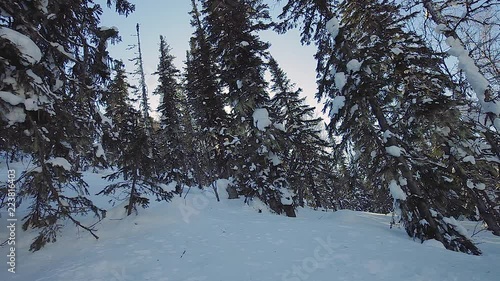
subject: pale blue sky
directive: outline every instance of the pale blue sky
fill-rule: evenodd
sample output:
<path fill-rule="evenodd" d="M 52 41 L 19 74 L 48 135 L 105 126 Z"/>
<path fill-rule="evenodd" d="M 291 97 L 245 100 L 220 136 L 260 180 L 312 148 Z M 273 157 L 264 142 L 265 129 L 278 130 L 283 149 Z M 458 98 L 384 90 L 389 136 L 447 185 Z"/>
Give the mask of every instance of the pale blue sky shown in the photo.
<path fill-rule="evenodd" d="M 132 50 L 127 50 L 128 46 L 136 43 L 135 30 L 136 22 L 141 25 L 141 44 L 148 88 L 151 99 L 152 108 L 156 109 L 159 97 L 151 96 L 156 84 L 157 77 L 151 74 L 155 72 L 158 61 L 159 35 L 164 35 L 172 49 L 172 53 L 176 58 L 176 66 L 181 70 L 184 66 L 185 55 L 193 30 L 190 24 L 190 17 L 188 13 L 191 9 L 190 1 L 184 0 L 170 0 L 166 1 L 150 0 L 132 1 L 136 6 L 136 11 L 128 17 L 120 16 L 106 7 L 101 20 L 102 26 L 117 26 L 123 41 L 117 45 L 110 45 L 109 49 L 112 56 L 125 62 L 130 72 L 133 68 L 132 64 L 127 60 L 135 55 Z M 296 29 L 284 35 L 279 35 L 275 32 L 269 31 L 261 34 L 261 39 L 272 44 L 270 51 L 293 82 L 302 88 L 309 104 L 316 105 L 314 95 L 316 91 L 315 74 L 316 63 L 313 57 L 316 48 L 312 46 L 301 46 L 299 39 L 299 33 Z M 281 11 L 280 7 L 276 5 L 274 0 L 270 0 L 271 13 L 274 17 Z M 317 106 L 317 113 L 321 110 L 322 106 Z M 104 0 L 98 0 L 97 3 L 104 3 Z"/>

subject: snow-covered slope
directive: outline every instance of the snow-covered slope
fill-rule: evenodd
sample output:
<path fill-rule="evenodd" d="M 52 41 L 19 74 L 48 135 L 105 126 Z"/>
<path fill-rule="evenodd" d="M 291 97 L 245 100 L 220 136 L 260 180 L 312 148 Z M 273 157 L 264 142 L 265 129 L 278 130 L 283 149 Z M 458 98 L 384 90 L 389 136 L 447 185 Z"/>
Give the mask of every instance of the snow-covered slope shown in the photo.
<path fill-rule="evenodd" d="M 428 242 L 421 244 L 410 239 L 402 229 L 389 229 L 390 216 L 348 211 L 328 212 L 299 209 L 297 219 L 271 214 L 262 205 L 255 201 L 249 206 L 238 200 L 225 200 L 217 202 L 212 192 L 192 189 L 186 199 L 177 197 L 171 203 L 155 203 L 149 208 L 129 217 L 123 217 L 123 206 L 116 206 L 109 211 L 108 217 L 97 225 L 100 240 L 96 240 L 87 233 L 68 224 L 56 242 L 35 253 L 28 253 L 28 248 L 34 233 L 18 231 L 17 274 L 12 274 L 6 271 L 6 247 L 0 248 L 0 260 L 4 260 L 0 275 L 0 280 L 12 280 L 33 281 L 39 280 L 66 281 L 100 280 L 105 281 L 138 281 L 143 280 L 166 281 L 279 281 L 296 281 L 301 280 L 322 281 L 339 280 L 358 281 L 395 280 L 421 281 L 500 280 L 500 239 L 483 231 L 474 237 L 483 251 L 483 256 L 471 256 L 446 250 L 438 243 Z M 107 184 L 99 174 L 87 174 L 86 177 L 95 193 Z M 99 204 L 105 207 L 107 198 L 100 198 Z M 5 229 L 2 224 L 1 241 L 5 240 Z M 476 224 L 469 223 L 465 226 L 472 230 Z M 90 225 L 93 218 L 83 218 Z M 5 214 L 0 221 L 5 225 Z"/>

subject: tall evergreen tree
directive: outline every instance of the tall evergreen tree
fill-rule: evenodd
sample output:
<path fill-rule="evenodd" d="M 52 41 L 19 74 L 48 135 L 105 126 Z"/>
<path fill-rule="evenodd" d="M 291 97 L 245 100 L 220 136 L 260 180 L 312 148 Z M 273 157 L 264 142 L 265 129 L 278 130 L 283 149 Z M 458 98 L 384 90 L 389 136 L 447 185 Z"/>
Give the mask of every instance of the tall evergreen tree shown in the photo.
<path fill-rule="evenodd" d="M 103 101 L 105 108 L 105 112 L 104 116 L 105 122 L 103 122 L 104 126 L 103 147 L 110 165 L 116 165 L 120 156 L 121 147 L 116 144 L 120 141 L 119 130 L 119 126 L 126 126 L 125 117 L 125 113 L 130 105 L 136 102 L 136 100 L 131 99 L 128 93 L 128 91 L 134 87 L 127 82 L 127 74 L 122 61 L 116 60 L 118 61 L 114 61 L 114 76 L 112 81 L 108 87 L 108 94 L 103 97 Z"/>
<path fill-rule="evenodd" d="M 223 1 L 217 0 L 204 0 L 203 5 L 204 19 L 210 44 L 214 46 L 213 55 L 219 67 L 218 76 L 222 87 L 227 94 L 227 102 L 231 109 L 229 131 L 230 136 L 225 145 L 229 168 L 234 175 L 240 193 L 249 199 L 256 196 L 269 205 L 272 210 L 278 213 L 283 213 L 282 193 L 287 191 L 288 184 L 282 174 L 280 164 L 277 160 L 281 148 L 276 140 L 275 128 L 271 124 L 269 117 L 270 101 L 264 76 L 265 66 L 264 61 L 267 57 L 269 44 L 261 41 L 258 35 L 259 31 L 268 29 L 270 19 L 267 5 L 258 0 Z"/>
<path fill-rule="evenodd" d="M 423 240 L 436 239 L 444 244 L 448 249 L 475 254 L 481 253 L 453 217 L 452 206 L 464 200 L 458 195 L 461 187 L 446 182 L 447 169 L 440 157 L 447 152 L 439 145 L 445 142 L 441 128 L 452 127 L 459 123 L 460 112 L 456 107 L 457 102 L 448 93 L 454 91 L 454 84 L 441 70 L 442 59 L 436 56 L 417 35 L 406 32 L 403 25 L 405 18 L 399 15 L 398 7 L 388 1 L 347 1 L 339 6 L 342 19 L 340 32 L 332 26 L 329 31 L 335 38 L 335 48 L 330 58 L 320 66 L 324 93 L 329 98 L 326 105 L 332 118 L 330 132 L 343 138 L 337 149 L 346 150 L 351 146 L 365 156 L 360 165 L 371 179 L 378 179 L 371 182 L 373 186 L 387 186 L 401 212 L 401 220 L 410 236 Z"/>
<path fill-rule="evenodd" d="M 285 21 L 284 30 L 299 19 L 305 19 L 302 28 L 304 42 L 309 43 L 314 40 L 317 46 L 319 96 L 328 96 L 326 107 L 332 118 L 330 133 L 342 138 L 336 149 L 344 151 L 345 155 L 354 155 L 362 178 L 369 180 L 368 184 L 376 188 L 389 187 L 397 206 L 401 208 L 402 221 L 409 235 L 424 240 L 433 238 L 440 241 L 449 249 L 476 254 L 481 253 L 452 216 L 471 213 L 463 207 L 471 204 L 470 190 L 477 186 L 475 181 L 466 175 L 457 180 L 458 164 L 462 165 L 471 159 L 468 154 L 450 152 L 465 151 L 467 139 L 463 134 L 471 131 L 464 125 L 460 107 L 462 100 L 458 98 L 457 87 L 442 70 L 443 61 L 415 34 L 406 31 L 404 23 L 415 14 L 404 17 L 399 14 L 399 7 L 389 1 L 343 1 L 336 10 L 343 17 L 340 25 L 333 15 L 330 1 L 304 2 L 306 1 L 288 1 L 282 16 Z M 492 185 L 486 178 L 482 178 L 484 185 Z"/>
<path fill-rule="evenodd" d="M 81 224 L 75 217 L 80 214 L 91 212 L 103 218 L 104 211 L 96 207 L 88 198 L 87 184 L 83 181 L 80 170 L 87 163 L 95 163 L 102 160 L 102 154 L 95 153 L 94 142 L 98 139 L 101 120 L 98 104 L 104 91 L 104 86 L 109 80 L 108 56 L 106 45 L 108 40 L 117 38 L 117 30 L 99 28 L 99 18 L 103 9 L 91 1 L 26 1 L 22 0 L 8 1 L 2 0 L 0 4 L 1 13 L 0 18 L 0 86 L 0 125 L 4 136 L 8 136 L 7 148 L 16 147 L 31 156 L 35 167 L 23 173 L 20 177 L 18 199 L 29 201 L 28 213 L 24 218 L 23 230 L 33 228 L 41 230 L 29 249 L 36 251 L 55 239 L 63 220 L 68 220 L 89 231 L 97 238 L 92 229 Z M 108 7 L 114 3 L 117 11 L 126 15 L 135 9 L 127 0 L 108 1 Z"/>
<path fill-rule="evenodd" d="M 162 162 L 161 177 L 168 182 L 176 181 L 176 192 L 181 194 L 183 184 L 187 181 L 186 177 L 187 173 L 186 161 L 186 157 L 181 136 L 184 128 L 182 127 L 183 114 L 190 114 L 183 108 L 183 102 L 182 89 L 178 80 L 181 72 L 174 66 L 174 58 L 170 53 L 170 49 L 163 36 L 160 36 L 160 53 L 159 62 L 156 74 L 159 78 L 158 79 L 159 84 L 153 93 L 160 96 L 160 103 L 158 109 L 160 116 L 160 128 L 155 139 L 158 144 L 160 158 Z"/>
<path fill-rule="evenodd" d="M 328 163 L 331 159 L 327 150 L 330 145 L 327 141 L 321 138 L 322 126 L 322 118 L 314 118 L 314 108 L 307 105 L 304 98 L 300 98 L 301 89 L 294 90 L 295 85 L 289 80 L 274 58 L 270 58 L 268 64 L 271 75 L 271 89 L 274 93 L 272 100 L 272 105 L 275 116 L 275 125 L 282 133 L 283 146 L 283 162 L 286 167 L 284 172 L 296 196 L 298 205 L 304 206 L 305 201 L 309 201 L 309 206 L 320 207 L 335 207 L 325 200 L 331 193 L 328 185 L 323 185 L 330 181 L 324 179 L 330 174 L 328 170 Z"/>
<path fill-rule="evenodd" d="M 495 56 L 498 57 L 498 39 L 499 34 L 498 23 L 498 17 L 493 16 L 500 5 L 494 1 L 457 2 L 452 5 L 451 1 L 436 2 L 425 0 L 411 1 L 412 4 L 419 5 L 428 13 L 429 17 L 437 26 L 432 32 L 444 35 L 437 38 L 444 39 L 445 45 L 450 47 L 447 51 L 450 56 L 458 58 L 458 68 L 447 68 L 449 74 L 459 85 L 462 90 L 458 96 L 464 104 L 462 111 L 464 112 L 463 123 L 468 127 L 461 130 L 461 134 L 450 136 L 451 150 L 453 155 L 451 165 L 463 165 L 462 157 L 474 157 L 474 164 L 463 169 L 456 167 L 462 178 L 481 183 L 488 182 L 483 189 L 469 188 L 471 200 L 475 203 L 469 205 L 476 206 L 481 217 L 487 223 L 488 227 L 495 235 L 500 235 L 500 199 L 497 191 L 499 186 L 493 183 L 500 180 L 500 104 L 500 81 L 499 70 L 495 62 Z M 458 23 L 454 19 L 459 15 L 461 19 Z M 474 188 L 476 184 L 468 184 Z M 438 46 L 444 42 L 438 42 Z"/>
<path fill-rule="evenodd" d="M 226 167 L 223 146 L 228 120 L 226 112 L 224 110 L 224 102 L 221 89 L 218 84 L 216 66 L 211 51 L 211 46 L 208 41 L 203 25 L 200 12 L 198 10 L 197 3 L 193 0 L 192 5 L 193 9 L 191 12 L 192 19 L 190 24 L 196 29 L 190 41 L 190 50 L 187 56 L 186 64 L 185 87 L 186 93 L 193 117 L 196 134 L 196 144 L 198 167 L 196 173 L 200 185 L 207 185 L 219 178 L 227 177 L 225 169 Z"/>
<path fill-rule="evenodd" d="M 172 196 L 171 192 L 164 190 L 154 172 L 155 160 L 151 155 L 151 139 L 147 131 L 148 129 L 143 121 L 144 119 L 140 112 L 133 108 L 129 95 L 124 66 L 121 61 L 117 61 L 115 65 L 116 69 L 116 74 L 114 79 L 109 88 L 110 93 L 107 99 L 107 110 L 106 115 L 112 122 L 112 127 L 109 131 L 109 135 L 106 139 L 106 147 L 115 147 L 117 171 L 105 177 L 114 182 L 98 193 L 106 195 L 113 194 L 120 192 L 126 194 L 128 203 L 125 207 L 127 215 L 131 215 L 134 210 L 137 211 L 137 205 L 144 207 L 148 207 L 150 199 L 146 195 L 155 196 L 158 201 L 162 200 L 166 201 L 170 200 Z M 117 180 L 123 178 L 122 182 Z"/>

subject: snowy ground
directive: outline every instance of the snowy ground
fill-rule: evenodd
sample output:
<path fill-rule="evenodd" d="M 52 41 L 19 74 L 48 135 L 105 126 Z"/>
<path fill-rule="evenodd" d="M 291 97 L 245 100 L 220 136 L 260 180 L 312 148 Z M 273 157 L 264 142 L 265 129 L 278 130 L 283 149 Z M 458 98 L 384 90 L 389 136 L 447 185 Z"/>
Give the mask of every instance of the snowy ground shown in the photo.
<path fill-rule="evenodd" d="M 139 216 L 123 217 L 123 206 L 116 206 L 108 212 L 108 217 L 97 226 L 100 239 L 96 240 L 86 233 L 68 224 L 55 244 L 50 244 L 38 252 L 30 254 L 27 250 L 35 233 L 17 231 L 17 274 L 7 272 L 5 247 L 0 248 L 0 260 L 4 259 L 0 272 L 0 280 L 35 281 L 39 280 L 68 281 L 98 280 L 107 281 L 139 281 L 143 280 L 166 281 L 274 281 L 325 280 L 374 281 L 378 280 L 451 281 L 493 281 L 500 280 L 500 238 L 483 232 L 474 236 L 483 252 L 483 256 L 471 256 L 446 250 L 437 243 L 429 242 L 421 244 L 410 239 L 402 229 L 389 229 L 390 216 L 349 211 L 327 212 L 299 209 L 297 219 L 271 214 L 265 210 L 261 214 L 257 210 L 263 206 L 255 202 L 249 207 L 239 200 L 225 200 L 217 203 L 212 192 L 192 189 L 186 199 L 177 197 L 170 203 L 155 203 L 148 209 L 139 211 Z M 99 174 L 87 174 L 86 178 L 95 193 L 107 184 Z M 6 240 L 5 221 L 5 212 L 2 210 L 0 241 Z M 107 199 L 101 198 L 97 201 L 102 207 L 107 205 Z M 472 231 L 475 225 L 469 222 L 465 226 Z M 83 218 L 89 225 L 94 221 L 90 218 Z"/>

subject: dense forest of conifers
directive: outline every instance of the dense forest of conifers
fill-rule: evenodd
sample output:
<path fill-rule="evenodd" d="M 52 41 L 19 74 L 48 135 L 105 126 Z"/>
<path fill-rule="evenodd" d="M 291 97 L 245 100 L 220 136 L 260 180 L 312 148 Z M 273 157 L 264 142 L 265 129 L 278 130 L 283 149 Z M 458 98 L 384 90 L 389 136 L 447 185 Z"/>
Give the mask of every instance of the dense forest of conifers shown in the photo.
<path fill-rule="evenodd" d="M 228 192 L 232 198 L 261 199 L 274 213 L 295 216 L 294 208 L 306 206 L 331 210 L 348 209 L 393 214 L 393 223 L 402 225 L 410 236 L 420 240 L 437 239 L 448 249 L 473 254 L 482 253 L 459 226 L 458 219 L 483 221 L 488 230 L 500 236 L 500 142 L 499 3 L 487 0 L 450 1 L 412 0 L 397 1 L 379 0 L 284 0 L 282 14 L 276 20 L 270 17 L 268 7 L 262 0 L 192 0 L 191 22 L 193 30 L 183 69 L 175 67 L 168 43 L 161 37 L 157 69 L 158 85 L 153 93 L 160 96 L 159 121 L 149 117 L 147 95 L 140 94 L 142 86 L 130 86 L 123 62 L 111 58 L 105 46 L 119 39 L 117 30 L 101 28 L 99 19 L 103 8 L 89 0 L 54 1 L 0 0 L 0 154 L 6 163 L 28 158 L 33 165 L 18 176 L 18 203 L 27 204 L 28 213 L 23 219 L 23 229 L 40 229 L 30 248 L 35 251 L 55 240 L 63 222 L 68 220 L 93 233 L 94 229 L 79 222 L 80 215 L 89 213 L 102 218 L 106 213 L 90 200 L 82 172 L 97 168 L 113 168 L 115 172 L 108 176 L 110 183 L 100 194 L 106 196 L 124 192 L 127 196 L 126 214 L 130 215 L 147 206 L 152 199 L 168 201 L 188 187 L 212 188 L 216 179 L 232 179 Z M 318 99 L 325 100 L 324 109 L 329 118 L 327 127 L 305 102 L 301 89 L 290 80 L 269 51 L 269 43 L 260 39 L 259 32 L 270 29 L 282 34 L 293 28 L 300 28 L 302 43 L 316 45 Z M 126 0 L 107 0 L 108 7 L 125 16 L 134 11 L 134 5 Z M 7 196 L 7 185 L 0 183 L 0 200 Z M 167 183 L 176 183 L 175 192 L 164 189 Z M 139 71 L 142 60 L 136 59 Z"/>

